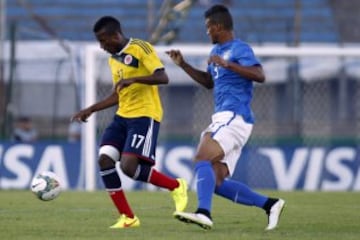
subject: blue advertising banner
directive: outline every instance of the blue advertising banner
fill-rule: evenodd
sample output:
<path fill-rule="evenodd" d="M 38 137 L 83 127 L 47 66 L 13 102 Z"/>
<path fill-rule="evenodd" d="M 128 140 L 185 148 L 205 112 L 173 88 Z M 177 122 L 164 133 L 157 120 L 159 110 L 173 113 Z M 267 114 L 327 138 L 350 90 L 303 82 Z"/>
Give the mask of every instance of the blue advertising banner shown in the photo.
<path fill-rule="evenodd" d="M 44 171 L 53 171 L 60 177 L 64 189 L 72 189 L 83 188 L 83 177 L 81 176 L 80 143 L 71 143 L 63 142 L 59 143 L 39 142 L 30 144 L 26 143 L 8 143 L 4 142 L 0 144 L 0 189 L 20 189 L 29 188 L 32 179 L 35 174 Z"/>
<path fill-rule="evenodd" d="M 290 191 L 294 190 L 317 191 L 360 191 L 360 146 L 303 146 L 299 145 L 293 146 L 257 146 L 249 145 L 244 149 L 236 170 L 232 177 L 245 183 L 254 188 L 271 189 Z M 49 142 L 39 142 L 32 144 L 18 144 L 6 142 L 0 143 L 0 189 L 25 189 L 29 188 L 31 180 L 36 173 L 43 171 L 53 171 L 59 176 L 65 189 L 84 190 L 84 170 L 81 161 L 81 143 L 68 143 L 64 141 L 55 143 Z M 156 154 L 157 158 L 156 168 L 170 176 L 186 178 L 191 188 L 195 189 L 192 159 L 195 152 L 195 146 L 178 143 L 167 143 L 158 146 Z M 156 190 L 156 187 L 146 184 L 136 182 L 120 173 L 124 189 L 133 190 L 141 189 Z M 97 188 L 103 188 L 99 173 L 94 173 L 97 178 Z"/>
<path fill-rule="evenodd" d="M 289 191 L 294 190 L 317 191 L 346 191 L 351 190 L 356 191 L 360 191 L 360 146 L 298 146 L 250 146 L 245 149 L 240 160 L 235 173 L 233 177 L 255 188 L 274 189 Z"/>

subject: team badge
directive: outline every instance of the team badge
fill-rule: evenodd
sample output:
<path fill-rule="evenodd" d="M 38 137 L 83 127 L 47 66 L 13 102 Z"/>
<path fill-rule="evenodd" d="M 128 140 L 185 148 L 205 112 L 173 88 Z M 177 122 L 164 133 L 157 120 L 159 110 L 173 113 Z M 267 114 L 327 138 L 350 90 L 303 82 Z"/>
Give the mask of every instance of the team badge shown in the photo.
<path fill-rule="evenodd" d="M 127 65 L 131 64 L 131 63 L 133 59 L 131 55 L 126 55 L 124 58 L 124 63 Z"/>
<path fill-rule="evenodd" d="M 229 60 L 230 58 L 231 53 L 228 49 L 228 51 L 225 51 L 223 54 L 223 59 L 225 60 Z"/>

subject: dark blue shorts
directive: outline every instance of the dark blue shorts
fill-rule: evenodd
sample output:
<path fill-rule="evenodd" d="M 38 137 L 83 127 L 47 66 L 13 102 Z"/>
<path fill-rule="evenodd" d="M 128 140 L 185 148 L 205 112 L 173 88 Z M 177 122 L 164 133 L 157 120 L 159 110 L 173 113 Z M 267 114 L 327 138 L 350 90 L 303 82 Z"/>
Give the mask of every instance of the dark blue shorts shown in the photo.
<path fill-rule="evenodd" d="M 100 146 L 107 145 L 113 146 L 119 150 L 120 155 L 127 154 L 136 155 L 137 157 L 147 161 L 155 165 L 155 155 L 158 135 L 160 123 L 151 118 L 147 117 L 131 118 L 125 118 L 115 115 L 113 120 L 111 124 L 106 128 L 103 134 L 101 141 Z"/>

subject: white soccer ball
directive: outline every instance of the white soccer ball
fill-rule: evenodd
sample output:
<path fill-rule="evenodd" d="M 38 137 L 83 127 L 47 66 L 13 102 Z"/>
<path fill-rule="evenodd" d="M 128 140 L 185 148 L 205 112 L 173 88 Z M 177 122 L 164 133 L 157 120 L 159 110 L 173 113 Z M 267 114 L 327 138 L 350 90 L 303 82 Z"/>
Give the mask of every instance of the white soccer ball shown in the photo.
<path fill-rule="evenodd" d="M 58 197 L 61 192 L 61 186 L 59 177 L 54 173 L 49 171 L 45 171 L 36 175 L 33 179 L 31 183 L 31 190 L 40 200 L 47 201 L 52 200 Z"/>

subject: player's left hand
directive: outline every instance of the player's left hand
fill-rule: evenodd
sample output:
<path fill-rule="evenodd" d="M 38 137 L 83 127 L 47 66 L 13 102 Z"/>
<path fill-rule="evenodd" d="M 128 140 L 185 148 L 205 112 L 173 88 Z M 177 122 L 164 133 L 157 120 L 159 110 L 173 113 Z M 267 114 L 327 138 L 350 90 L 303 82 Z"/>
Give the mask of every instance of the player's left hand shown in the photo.
<path fill-rule="evenodd" d="M 114 90 L 118 91 L 122 90 L 122 89 L 127 87 L 134 83 L 136 81 L 133 79 L 123 79 L 119 81 L 114 85 Z"/>
<path fill-rule="evenodd" d="M 214 63 L 222 67 L 223 67 L 227 68 L 229 64 L 229 63 L 220 56 L 218 55 L 212 55 L 208 60 L 208 64 Z"/>

